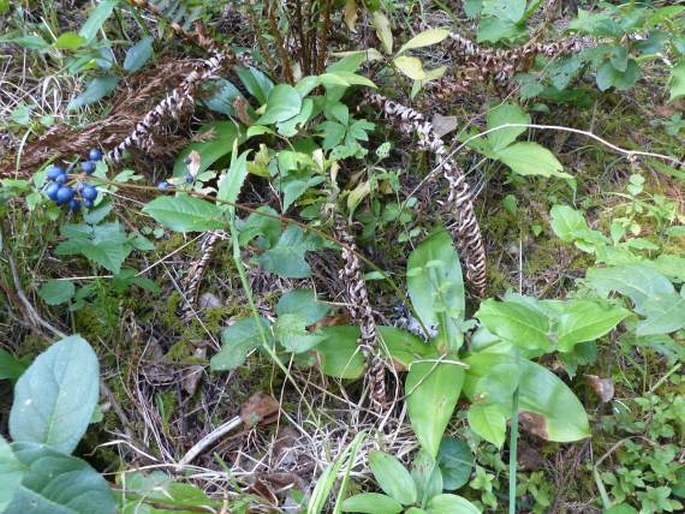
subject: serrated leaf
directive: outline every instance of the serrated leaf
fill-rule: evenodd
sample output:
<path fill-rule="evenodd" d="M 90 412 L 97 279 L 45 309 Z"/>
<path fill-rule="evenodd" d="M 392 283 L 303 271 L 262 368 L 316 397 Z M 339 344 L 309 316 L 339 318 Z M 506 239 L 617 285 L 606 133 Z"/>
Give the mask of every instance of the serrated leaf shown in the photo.
<path fill-rule="evenodd" d="M 571 175 L 562 172 L 563 166 L 549 150 L 534 142 L 518 142 L 510 145 L 496 152 L 497 158 L 512 169 L 516 173 L 526 176 L 530 175 L 534 175 L 546 177 L 555 176 L 562 178 L 572 178 Z"/>
<path fill-rule="evenodd" d="M 422 448 L 426 450 L 432 458 L 436 458 L 444 431 L 452 415 L 461 391 L 464 378 L 464 370 L 462 366 L 452 362 L 415 362 L 411 367 L 405 381 L 405 391 L 408 396 L 407 401 L 407 409 L 411 425 Z"/>
<path fill-rule="evenodd" d="M 351 512 L 365 514 L 397 514 L 402 512 L 403 508 L 401 504 L 394 499 L 386 495 L 377 493 L 362 493 L 350 497 L 344 500 L 340 508 L 344 512 Z"/>
<path fill-rule="evenodd" d="M 416 502 L 417 498 L 416 486 L 409 472 L 397 458 L 389 454 L 379 451 L 370 451 L 368 458 L 370 468 L 380 488 L 387 494 L 403 505 L 410 505 Z"/>
<path fill-rule="evenodd" d="M 414 49 L 428 46 L 440 43 L 449 36 L 449 30 L 439 28 L 437 29 L 430 29 L 422 32 L 412 38 L 401 47 L 397 53 L 399 55 L 410 49 Z"/>
<path fill-rule="evenodd" d="M 228 327 L 224 329 L 221 336 L 222 340 L 222 348 L 217 354 L 213 356 L 210 362 L 210 366 L 212 370 L 223 371 L 235 369 L 242 365 L 251 351 L 261 346 L 263 342 L 262 337 L 262 333 L 266 338 L 267 342 L 272 340 L 271 331 L 268 321 L 261 317 L 240 320 Z"/>
<path fill-rule="evenodd" d="M 70 336 L 56 343 L 39 355 L 19 379 L 15 387 L 14 398 L 9 420 L 9 430 L 14 442 L 31 442 L 45 444 L 58 451 L 68 454 L 74 450 L 87 428 L 97 403 L 99 392 L 99 365 L 97 357 L 88 343 L 79 336 Z"/>
<path fill-rule="evenodd" d="M 104 478 L 85 461 L 59 452 L 52 448 L 36 443 L 14 443 L 11 446 L 16 457 L 26 469 L 21 486 L 16 492 L 11 503 L 4 514 L 25 514 L 29 512 L 57 514 L 115 514 L 118 510 L 112 492 Z"/>
<path fill-rule="evenodd" d="M 375 10 L 372 15 L 372 20 L 376 33 L 385 53 L 387 54 L 391 54 L 393 49 L 393 38 L 389 20 L 385 14 L 378 10 Z"/>
<path fill-rule="evenodd" d="M 75 287 L 73 282 L 68 280 L 50 280 L 42 285 L 38 291 L 38 294 L 45 303 L 49 305 L 58 305 L 69 301 L 73 296 L 75 292 Z"/>
<path fill-rule="evenodd" d="M 132 250 L 132 246 L 118 221 L 91 226 L 87 225 L 67 225 L 62 228 L 62 234 L 68 239 L 56 247 L 55 252 L 59 255 L 68 255 L 81 254 L 115 274 L 119 273 L 123 262 Z"/>
<path fill-rule="evenodd" d="M 669 81 L 669 94 L 670 92 L 669 102 L 672 102 L 685 96 L 685 61 L 682 61 L 672 68 Z"/>
<path fill-rule="evenodd" d="M 68 112 L 96 102 L 108 95 L 115 90 L 119 80 L 118 77 L 111 75 L 105 75 L 95 78 L 89 83 L 84 92 L 74 99 L 70 101 L 67 107 Z"/>
<path fill-rule="evenodd" d="M 393 64 L 404 74 L 412 80 L 423 80 L 427 77 L 421 61 L 418 57 L 401 55 L 393 59 Z"/>
<path fill-rule="evenodd" d="M 329 312 L 329 306 L 322 302 L 318 301 L 315 291 L 308 289 L 295 289 L 283 295 L 279 300 L 275 309 L 277 316 L 281 316 L 287 314 L 298 314 L 304 321 L 307 326 L 318 322 Z"/>
<path fill-rule="evenodd" d="M 152 56 L 153 52 L 153 38 L 149 36 L 142 39 L 127 51 L 123 64 L 123 68 L 126 72 L 131 73 L 135 72 L 142 68 Z"/>
<path fill-rule="evenodd" d="M 264 114 L 255 122 L 260 125 L 271 124 L 287 120 L 299 114 L 302 107 L 302 98 L 295 88 L 286 84 L 278 84 L 271 89 L 266 104 L 266 108 Z"/>
<path fill-rule="evenodd" d="M 170 229 L 177 232 L 203 231 L 223 228 L 225 224 L 222 219 L 223 211 L 214 204 L 206 200 L 190 196 L 185 193 L 180 193 L 174 197 L 165 196 L 159 197 L 150 202 L 143 208 L 143 212 L 147 213 L 158 222 Z"/>
<path fill-rule="evenodd" d="M 274 327 L 274 337 L 288 352 L 295 353 L 301 353 L 310 350 L 328 337 L 319 333 L 309 333 L 306 329 L 307 323 L 304 317 L 297 313 L 286 313 L 278 317 Z"/>
<path fill-rule="evenodd" d="M 5 508 L 9 505 L 16 492 L 19 488 L 25 471 L 25 466 L 21 464 L 14 454 L 10 446 L 1 435 L 0 437 L 0 484 L 3 484 L 0 488 L 0 512 L 5 512 Z"/>

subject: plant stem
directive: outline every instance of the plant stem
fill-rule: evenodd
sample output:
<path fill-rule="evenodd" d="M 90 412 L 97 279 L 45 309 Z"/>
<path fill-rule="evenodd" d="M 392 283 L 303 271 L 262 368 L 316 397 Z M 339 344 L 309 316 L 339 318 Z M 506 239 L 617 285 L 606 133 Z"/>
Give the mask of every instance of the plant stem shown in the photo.
<path fill-rule="evenodd" d="M 516 514 L 516 510 L 517 458 L 518 421 L 519 388 L 517 387 L 514 392 L 512 402 L 511 422 L 510 435 L 509 474 L 509 514 Z"/>

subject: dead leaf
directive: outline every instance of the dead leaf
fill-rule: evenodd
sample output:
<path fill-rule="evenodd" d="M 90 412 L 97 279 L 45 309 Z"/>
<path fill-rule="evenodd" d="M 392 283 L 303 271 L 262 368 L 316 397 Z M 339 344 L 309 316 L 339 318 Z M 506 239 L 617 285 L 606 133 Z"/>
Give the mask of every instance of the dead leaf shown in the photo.
<path fill-rule="evenodd" d="M 356 33 L 356 22 L 358 18 L 356 0 L 346 0 L 344 11 L 344 21 L 346 25 L 351 32 Z"/>
<path fill-rule="evenodd" d="M 585 375 L 592 389 L 600 399 L 602 403 L 608 403 L 614 397 L 615 391 L 613 381 L 609 378 L 600 378 L 594 375 Z"/>
<path fill-rule="evenodd" d="M 280 407 L 278 402 L 271 396 L 262 392 L 258 392 L 253 395 L 241 406 L 240 417 L 246 427 L 251 428 L 261 424 L 266 424 L 275 420 L 274 414 L 278 412 Z"/>
<path fill-rule="evenodd" d="M 518 421 L 521 428 L 535 435 L 544 439 L 548 439 L 548 434 L 546 428 L 546 423 L 544 417 L 538 413 L 527 411 L 520 411 Z"/>
<path fill-rule="evenodd" d="M 441 137 L 453 131 L 457 128 L 458 124 L 458 120 L 456 116 L 444 116 L 438 113 L 436 113 L 433 118 L 431 123 L 436 134 Z"/>
<path fill-rule="evenodd" d="M 264 499 L 271 504 L 275 506 L 278 505 L 278 500 L 276 496 L 269 486 L 260 480 L 259 479 L 255 479 L 254 483 L 248 487 L 248 491 Z"/>
<path fill-rule="evenodd" d="M 188 171 L 194 179 L 196 177 L 199 171 L 201 158 L 199 152 L 193 149 L 184 161 Z"/>

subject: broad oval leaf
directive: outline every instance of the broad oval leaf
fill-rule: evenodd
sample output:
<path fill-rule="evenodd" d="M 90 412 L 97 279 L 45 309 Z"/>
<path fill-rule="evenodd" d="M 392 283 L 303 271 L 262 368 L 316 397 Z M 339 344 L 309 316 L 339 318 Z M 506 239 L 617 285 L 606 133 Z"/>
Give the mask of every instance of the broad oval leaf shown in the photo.
<path fill-rule="evenodd" d="M 49 305 L 58 305 L 67 302 L 73 297 L 76 290 L 73 281 L 67 280 L 50 280 L 43 284 L 38 291 L 38 294 L 45 303 Z"/>
<path fill-rule="evenodd" d="M 643 336 L 663 334 L 667 334 L 678 330 L 685 327 L 685 285 L 680 294 L 672 293 L 658 293 L 648 298 L 644 305 L 643 312 L 646 318 L 638 323 L 636 331 L 636 335 Z"/>
<path fill-rule="evenodd" d="M 603 306 L 591 301 L 575 301 L 565 307 L 558 321 L 557 329 L 558 349 L 563 352 L 570 352 L 577 343 L 593 341 L 613 330 L 623 319 L 630 315 L 629 311 L 620 307 Z"/>
<path fill-rule="evenodd" d="M 235 369 L 242 365 L 251 351 L 261 346 L 263 341 L 262 334 L 268 341 L 272 340 L 270 325 L 266 319 L 259 317 L 240 320 L 223 330 L 222 335 L 222 348 L 217 354 L 213 356 L 210 362 L 210 366 L 212 370 L 223 371 Z"/>
<path fill-rule="evenodd" d="M 124 70 L 130 73 L 137 71 L 144 66 L 151 57 L 153 53 L 153 38 L 149 36 L 142 39 L 127 51 L 123 65 Z"/>
<path fill-rule="evenodd" d="M 64 454 L 42 444 L 14 442 L 11 446 L 17 458 L 26 469 L 22 483 L 4 514 L 25 514 L 31 512 L 57 514 L 114 514 L 118 511 L 113 495 L 107 483 L 98 472 L 83 460 Z"/>
<path fill-rule="evenodd" d="M 86 40 L 80 35 L 76 33 L 72 32 L 67 32 L 60 35 L 58 39 L 54 42 L 54 46 L 61 49 L 76 50 L 84 44 Z"/>
<path fill-rule="evenodd" d="M 501 406 L 496 404 L 484 404 L 474 403 L 468 410 L 467 417 L 469 425 L 474 432 L 487 441 L 501 449 L 504 443 L 506 435 L 506 416 Z"/>
<path fill-rule="evenodd" d="M 463 497 L 451 494 L 442 494 L 432 498 L 428 503 L 427 508 L 427 513 L 432 514 L 481 514 L 481 511 L 472 503 Z"/>
<path fill-rule="evenodd" d="M 9 420 L 9 430 L 14 442 L 26 442 L 43 443 L 61 452 L 68 454 L 73 451 L 84 434 L 92 417 L 99 396 L 99 365 L 97 357 L 88 342 L 78 336 L 70 336 L 56 343 L 39 355 L 19 379 L 15 387 L 14 398 Z"/>
<path fill-rule="evenodd" d="M 398 55 L 408 50 L 438 44 L 447 38 L 450 30 L 438 28 L 436 29 L 430 29 L 422 32 L 412 38 L 402 46 L 398 52 Z"/>
<path fill-rule="evenodd" d="M 321 320 L 329 312 L 329 306 L 325 303 L 319 301 L 314 290 L 310 289 L 294 289 L 283 295 L 279 300 L 275 309 L 277 316 L 288 314 L 298 314 L 305 321 L 306 325 L 311 325 Z"/>
<path fill-rule="evenodd" d="M 302 107 L 302 98 L 295 88 L 286 84 L 278 84 L 270 90 L 266 104 L 266 110 L 256 123 L 260 125 L 271 124 L 287 120 L 299 114 Z"/>
<path fill-rule="evenodd" d="M 407 331 L 395 327 L 383 326 L 378 326 L 379 335 L 384 344 L 384 349 L 387 350 L 388 356 L 393 359 L 398 370 L 407 369 L 414 361 L 431 357 L 437 355 L 433 346 L 429 345 L 413 334 Z"/>
<path fill-rule="evenodd" d="M 0 483 L 3 487 L 0 487 L 0 512 L 5 512 L 5 508 L 9 505 L 16 492 L 19 488 L 25 471 L 25 467 L 15 456 L 10 446 L 1 435 L 0 438 Z"/>
<path fill-rule="evenodd" d="M 319 361 L 319 367 L 323 373 L 329 376 L 346 379 L 353 379 L 361 377 L 365 368 L 365 361 L 358 344 L 360 333 L 359 327 L 339 325 L 324 328 L 320 332 L 327 337 L 317 345 L 314 352 Z"/>
<path fill-rule="evenodd" d="M 526 125 L 531 123 L 531 117 L 517 105 L 510 103 L 504 103 L 490 110 L 487 115 L 487 126 L 488 130 L 494 129 L 503 125 L 510 124 L 522 124 Z M 494 151 L 498 151 L 505 148 L 515 141 L 517 137 L 526 131 L 526 127 L 507 127 L 495 131 L 488 134 L 487 141 L 490 147 Z"/>
<path fill-rule="evenodd" d="M 482 302 L 475 315 L 487 329 L 487 330 L 503 339 L 511 341 L 522 348 L 526 349 L 541 350 L 547 353 L 555 348 L 549 336 L 551 329 L 549 320 L 545 315 L 522 304 L 508 301 L 498 302 L 492 298 Z"/>
<path fill-rule="evenodd" d="M 669 102 L 672 102 L 685 96 L 685 61 L 683 61 L 674 66 L 670 73 L 669 87 L 670 95 Z"/>
<path fill-rule="evenodd" d="M 554 205 L 550 211 L 551 219 L 551 226 L 556 236 L 560 238 L 563 242 L 571 242 L 578 238 L 582 238 L 587 232 L 589 228 L 585 219 L 581 212 L 565 205 Z"/>
<path fill-rule="evenodd" d="M 426 77 L 426 72 L 420 59 L 416 57 L 401 55 L 393 59 L 393 64 L 404 74 L 412 80 L 424 80 Z"/>
<path fill-rule="evenodd" d="M 449 362 L 416 362 L 411 367 L 405 381 L 405 392 L 408 396 L 407 401 L 407 409 L 411 425 L 421 446 L 428 452 L 431 457 L 436 458 L 444 431 L 452 415 L 461 391 L 465 373 L 463 367 L 457 363 Z"/>
<path fill-rule="evenodd" d="M 86 90 L 77 97 L 70 101 L 67 107 L 68 112 L 96 102 L 108 95 L 115 89 L 119 81 L 118 77 L 111 75 L 104 75 L 93 79 L 86 88 Z"/>
<path fill-rule="evenodd" d="M 479 385 L 484 377 L 493 376 L 500 376 L 505 373 L 512 374 L 512 364 L 518 369 L 518 380 L 512 380 L 512 384 L 518 382 L 519 396 L 519 418 L 521 427 L 544 439 L 557 442 L 573 442 L 590 436 L 589 423 L 586 412 L 577 397 L 562 380 L 544 367 L 526 359 L 505 354 L 483 352 L 468 357 L 465 361 L 469 366 L 464 384 L 464 393 L 471 399 L 477 398 L 480 392 Z M 511 388 L 508 401 L 493 404 L 508 416 L 511 411 L 511 398 L 514 390 Z"/>
<path fill-rule="evenodd" d="M 370 468 L 380 488 L 391 497 L 403 505 L 410 505 L 416 502 L 417 498 L 417 493 L 415 484 L 409 472 L 397 458 L 389 454 L 379 451 L 370 451 L 368 458 Z"/>
<path fill-rule="evenodd" d="M 143 208 L 143 212 L 147 213 L 159 223 L 172 230 L 178 232 L 203 231 L 223 228 L 226 224 L 222 221 L 223 211 L 214 204 L 206 200 L 190 196 L 186 193 L 179 193 L 175 197 L 165 196 L 159 197 L 150 202 Z"/>
<path fill-rule="evenodd" d="M 469 481 L 473 469 L 474 461 L 474 456 L 468 444 L 463 440 L 450 437 L 444 437 L 441 442 L 437 459 L 442 474 L 444 490 L 451 491 L 459 489 Z"/>
<path fill-rule="evenodd" d="M 510 145 L 496 152 L 497 158 L 512 169 L 517 174 L 526 176 L 533 175 L 548 177 L 554 176 L 562 178 L 572 178 L 571 175 L 562 172 L 563 167 L 551 151 L 534 142 L 519 142 Z"/>
<path fill-rule="evenodd" d="M 612 291 L 616 291 L 630 298 L 635 304 L 635 309 L 638 313 L 642 313 L 645 304 L 649 298 L 657 294 L 672 294 L 676 292 L 670 281 L 659 272 L 645 264 L 634 263 L 620 265 L 604 268 L 592 268 L 587 272 L 586 280 L 597 292 L 603 295 L 607 295 Z"/>
<path fill-rule="evenodd" d="M 341 508 L 342 512 L 351 512 L 365 514 L 396 514 L 402 512 L 403 508 L 401 504 L 396 500 L 386 495 L 378 493 L 363 493 L 349 497 L 343 501 Z"/>

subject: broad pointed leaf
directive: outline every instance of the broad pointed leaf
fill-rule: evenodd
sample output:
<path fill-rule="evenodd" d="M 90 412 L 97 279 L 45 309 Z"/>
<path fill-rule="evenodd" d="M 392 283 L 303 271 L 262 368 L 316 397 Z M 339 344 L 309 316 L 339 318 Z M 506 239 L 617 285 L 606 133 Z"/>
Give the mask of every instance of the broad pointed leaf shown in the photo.
<path fill-rule="evenodd" d="M 370 468 L 380 488 L 387 494 L 403 505 L 410 505 L 416 502 L 417 498 L 416 486 L 409 472 L 397 458 L 389 454 L 379 451 L 371 451 L 368 458 Z"/>
<path fill-rule="evenodd" d="M 175 197 L 165 196 L 159 197 L 149 203 L 143 208 L 143 212 L 148 214 L 157 221 L 171 230 L 178 232 L 203 231 L 223 228 L 226 224 L 222 221 L 223 211 L 214 204 L 206 200 L 190 196 L 185 193 L 179 193 Z"/>

